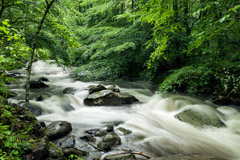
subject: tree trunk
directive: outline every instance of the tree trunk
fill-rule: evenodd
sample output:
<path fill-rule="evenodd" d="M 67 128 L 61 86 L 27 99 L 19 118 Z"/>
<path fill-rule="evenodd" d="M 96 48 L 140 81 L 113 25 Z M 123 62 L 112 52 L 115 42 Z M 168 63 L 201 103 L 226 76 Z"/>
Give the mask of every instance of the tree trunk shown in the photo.
<path fill-rule="evenodd" d="M 132 0 L 132 14 L 134 11 L 134 0 Z"/>
<path fill-rule="evenodd" d="M 44 1 L 46 1 L 46 5 L 47 5 L 46 9 L 38 27 L 37 31 L 36 31 L 32 46 L 32 51 L 31 49 L 30 57 L 27 68 L 27 72 L 26 85 L 26 91 L 25 98 L 26 108 L 30 107 L 29 106 L 29 96 L 30 80 L 31 72 L 33 60 L 38 38 L 38 36 L 42 28 L 42 26 L 47 15 L 51 7 L 55 0 L 51 0 L 50 4 L 47 0 Z"/>

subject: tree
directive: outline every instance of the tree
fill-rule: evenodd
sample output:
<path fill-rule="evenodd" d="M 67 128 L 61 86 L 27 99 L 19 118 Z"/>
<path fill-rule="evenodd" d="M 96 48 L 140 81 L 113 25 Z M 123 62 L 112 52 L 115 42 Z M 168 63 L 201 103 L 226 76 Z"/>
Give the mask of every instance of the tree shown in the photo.
<path fill-rule="evenodd" d="M 30 82 L 31 70 L 34 57 L 36 47 L 39 34 L 42 28 L 42 26 L 47 15 L 49 11 L 55 0 L 51 0 L 49 4 L 48 0 L 45 0 L 46 4 L 46 9 L 42 18 L 40 22 L 34 37 L 32 46 L 30 56 L 29 62 L 27 67 L 27 71 L 26 86 L 26 90 L 25 101 L 27 109 L 29 105 L 29 94 Z"/>

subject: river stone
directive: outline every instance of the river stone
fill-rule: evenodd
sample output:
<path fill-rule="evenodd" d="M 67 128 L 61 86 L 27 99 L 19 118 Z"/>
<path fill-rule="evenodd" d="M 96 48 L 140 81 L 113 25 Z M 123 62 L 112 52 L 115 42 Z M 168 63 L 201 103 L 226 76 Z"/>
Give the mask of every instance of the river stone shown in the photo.
<path fill-rule="evenodd" d="M 90 106 L 118 106 L 127 104 L 131 104 L 138 101 L 134 96 L 130 95 L 123 94 L 119 93 L 116 93 L 110 90 L 104 90 L 90 94 L 85 100 L 84 98 L 84 104 Z"/>
<path fill-rule="evenodd" d="M 135 155 L 131 154 L 113 154 L 115 155 L 111 155 L 105 156 L 103 160 L 136 160 L 136 159 Z"/>
<path fill-rule="evenodd" d="M 28 109 L 28 111 L 32 113 L 36 116 L 39 116 L 45 113 L 43 109 L 41 107 L 34 105 L 30 103 Z M 25 108 L 25 102 L 23 101 L 21 101 L 16 104 L 19 106 Z"/>
<path fill-rule="evenodd" d="M 106 87 L 102 86 L 104 85 L 100 85 L 94 86 L 96 85 L 91 85 L 87 88 L 89 88 L 89 94 L 91 94 L 95 92 L 101 91 L 102 90 L 106 90 Z"/>
<path fill-rule="evenodd" d="M 46 82 L 50 81 L 48 79 L 44 77 L 41 77 L 37 80 L 39 81 Z"/>
<path fill-rule="evenodd" d="M 70 136 L 65 137 L 59 142 L 60 148 L 73 148 L 75 146 L 76 140 L 75 142 L 75 137 L 72 135 Z"/>
<path fill-rule="evenodd" d="M 108 88 L 106 89 L 111 90 L 114 92 L 120 92 L 120 89 L 115 87 L 117 86 L 115 85 L 113 85 Z"/>
<path fill-rule="evenodd" d="M 32 151 L 32 155 L 34 160 L 41 160 L 45 159 L 48 155 L 49 143 L 48 137 L 45 137 L 41 139 L 33 146 Z"/>
<path fill-rule="evenodd" d="M 66 158 L 67 157 L 68 157 L 73 154 L 78 156 L 79 157 L 87 156 L 88 154 L 88 152 L 84 151 L 74 148 L 66 148 L 62 149 L 62 150 L 64 154 Z"/>
<path fill-rule="evenodd" d="M 88 142 L 96 142 L 96 138 L 92 137 L 94 136 L 88 135 L 86 135 L 79 138 L 82 140 Z"/>
<path fill-rule="evenodd" d="M 94 134 L 98 131 L 100 130 L 98 129 L 92 129 L 84 131 L 89 134 Z"/>
<path fill-rule="evenodd" d="M 77 90 L 71 87 L 67 87 L 69 88 L 65 88 L 63 91 L 63 94 L 74 94 L 76 91 Z"/>
<path fill-rule="evenodd" d="M 195 126 L 203 128 L 205 126 L 223 127 L 225 126 L 224 124 L 219 118 L 216 114 L 208 113 L 206 113 L 200 112 L 194 109 L 188 109 L 176 115 L 176 117 L 180 120 L 184 122 L 186 122 Z"/>
<path fill-rule="evenodd" d="M 97 144 L 97 147 L 105 151 L 110 151 L 112 147 L 116 145 L 120 145 L 121 144 L 121 140 L 120 138 L 116 133 L 112 132 L 110 133 L 109 133 L 103 137 L 101 141 Z"/>
<path fill-rule="evenodd" d="M 54 160 L 52 159 L 57 160 L 64 160 L 65 158 L 64 159 L 64 155 L 61 150 L 62 149 L 57 148 L 53 143 L 50 143 L 50 145 L 48 157 L 49 160 Z"/>
<path fill-rule="evenodd" d="M 40 89 L 47 88 L 50 87 L 41 81 L 30 81 L 30 89 Z"/>
<path fill-rule="evenodd" d="M 102 137 L 100 136 L 105 136 L 107 133 L 112 132 L 113 132 L 114 126 L 112 125 L 107 125 L 105 126 L 99 130 L 95 133 L 95 136 Z"/>
<path fill-rule="evenodd" d="M 54 140 L 62 137 L 65 136 L 72 131 L 72 126 L 69 122 L 63 121 L 56 121 L 52 122 L 49 126 L 46 127 L 46 134 L 49 138 L 50 140 Z"/>
<path fill-rule="evenodd" d="M 66 112 L 68 112 L 74 110 L 74 107 L 67 103 L 63 102 L 62 104 L 61 102 L 61 108 Z"/>
<path fill-rule="evenodd" d="M 121 134 L 122 135 L 127 135 L 132 133 L 132 131 L 124 128 L 122 127 L 120 127 L 116 129 L 118 133 L 119 131 Z"/>
<path fill-rule="evenodd" d="M 213 156 L 203 155 L 169 155 L 171 156 L 166 156 L 153 159 L 151 160 L 228 160 L 226 159 L 225 159 Z"/>

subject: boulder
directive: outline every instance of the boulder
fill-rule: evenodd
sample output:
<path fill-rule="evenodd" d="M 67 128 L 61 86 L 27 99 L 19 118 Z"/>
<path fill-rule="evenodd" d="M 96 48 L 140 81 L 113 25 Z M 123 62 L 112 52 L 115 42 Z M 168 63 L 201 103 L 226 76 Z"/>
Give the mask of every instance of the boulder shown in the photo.
<path fill-rule="evenodd" d="M 71 87 L 67 87 L 69 88 L 65 88 L 63 91 L 63 94 L 74 94 L 77 90 Z"/>
<path fill-rule="evenodd" d="M 67 136 L 62 139 L 59 143 L 60 148 L 73 148 L 75 146 L 76 140 L 75 142 L 75 137 L 72 135 L 68 136 Z"/>
<path fill-rule="evenodd" d="M 114 86 L 110 86 L 110 87 L 106 89 L 111 90 L 114 92 L 120 92 L 120 89 L 115 87 L 117 86 L 116 85 L 112 85 Z"/>
<path fill-rule="evenodd" d="M 95 92 L 100 92 L 98 91 L 106 90 L 106 87 L 102 85 L 96 85 L 98 86 L 92 85 L 91 85 L 87 88 L 89 88 L 89 94 L 91 94 Z"/>
<path fill-rule="evenodd" d="M 173 155 L 161 157 L 153 159 L 154 160 L 228 160 L 226 159 L 225 159 L 213 156 L 205 155 L 184 155 L 178 154 L 180 155 Z"/>
<path fill-rule="evenodd" d="M 96 138 L 92 137 L 94 136 L 88 135 L 86 135 L 79 138 L 82 140 L 88 142 L 96 142 Z"/>
<path fill-rule="evenodd" d="M 32 151 L 32 158 L 35 160 L 41 160 L 45 159 L 48 155 L 49 146 L 49 142 L 48 137 L 44 137 L 41 139 L 39 139 L 37 143 L 33 146 Z"/>
<path fill-rule="evenodd" d="M 30 89 L 40 89 L 47 88 L 50 87 L 41 81 L 30 81 Z"/>
<path fill-rule="evenodd" d="M 113 132 L 114 127 L 112 126 L 114 125 L 109 125 L 105 126 L 97 131 L 95 134 L 95 136 L 100 137 L 104 136 L 110 132 Z"/>
<path fill-rule="evenodd" d="M 209 126 L 220 127 L 224 127 L 225 125 L 216 114 L 212 113 L 209 113 L 201 112 L 193 108 L 184 111 L 176 115 L 176 119 L 177 118 L 182 121 L 193 125 L 199 127 L 203 128 L 205 126 Z"/>
<path fill-rule="evenodd" d="M 32 113 L 36 116 L 39 116 L 44 114 L 45 113 L 43 109 L 40 107 L 36 105 L 30 103 L 28 109 L 28 111 Z M 21 101 L 16 104 L 19 106 L 25 108 L 25 102 L 23 101 Z"/>
<path fill-rule="evenodd" d="M 121 144 L 121 140 L 120 138 L 116 133 L 112 132 L 110 133 L 109 133 L 103 137 L 101 141 L 97 144 L 97 147 L 103 150 L 104 151 L 110 151 L 113 146 L 119 145 Z"/>
<path fill-rule="evenodd" d="M 89 134 L 94 134 L 98 131 L 100 130 L 98 129 L 92 129 L 85 131 L 85 132 Z"/>
<path fill-rule="evenodd" d="M 103 160 L 136 160 L 136 158 L 134 154 L 114 154 L 112 155 L 108 155 L 103 158 Z"/>
<path fill-rule="evenodd" d="M 51 140 L 55 140 L 62 137 L 67 135 L 68 134 L 72 131 L 72 126 L 69 122 L 63 121 L 56 121 L 52 122 L 49 126 L 46 127 L 46 134 L 49 138 Z"/>
<path fill-rule="evenodd" d="M 49 151 L 48 158 L 50 160 L 50 159 L 53 160 L 65 160 L 63 152 L 62 153 L 61 149 L 57 148 L 53 143 L 50 143 Z"/>
<path fill-rule="evenodd" d="M 118 132 L 122 135 L 127 135 L 132 133 L 132 131 L 124 128 L 122 127 L 120 127 L 116 129 L 118 134 Z"/>
<path fill-rule="evenodd" d="M 48 79 L 44 77 L 41 77 L 37 80 L 39 81 L 46 82 L 50 81 Z"/>
<path fill-rule="evenodd" d="M 123 94 L 114 92 L 110 90 L 102 90 L 102 91 L 91 93 L 88 97 L 84 99 L 84 104 L 90 106 L 118 106 L 127 104 L 131 104 L 135 102 L 139 102 L 134 96 L 130 95 Z"/>
<path fill-rule="evenodd" d="M 68 112 L 74 110 L 74 107 L 67 103 L 63 102 L 62 104 L 61 102 L 61 108 L 66 112 Z"/>
<path fill-rule="evenodd" d="M 62 149 L 62 150 L 64 154 L 66 158 L 67 157 L 68 157 L 73 154 L 78 156 L 79 157 L 87 156 L 88 154 L 88 152 L 84 151 L 74 148 L 66 148 Z"/>

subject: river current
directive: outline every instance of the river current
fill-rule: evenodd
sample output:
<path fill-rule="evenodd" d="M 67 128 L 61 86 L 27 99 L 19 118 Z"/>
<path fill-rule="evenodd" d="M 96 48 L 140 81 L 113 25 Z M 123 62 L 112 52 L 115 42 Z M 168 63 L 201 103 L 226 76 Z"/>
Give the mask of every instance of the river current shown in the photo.
<path fill-rule="evenodd" d="M 239 110 L 228 106 L 215 106 L 210 103 L 184 96 L 173 96 L 165 98 L 154 92 L 154 86 L 148 82 L 124 82 L 120 81 L 110 82 L 84 82 L 76 80 L 69 75 L 69 71 L 61 68 L 56 65 L 41 61 L 38 61 L 33 64 L 32 73 L 32 81 L 45 76 L 49 81 L 44 83 L 51 87 L 40 90 L 31 90 L 31 99 L 30 103 L 40 107 L 45 113 L 37 117 L 38 120 L 46 122 L 48 124 L 54 121 L 63 120 L 70 122 L 73 126 L 73 131 L 71 134 L 77 137 L 83 136 L 86 130 L 100 127 L 118 121 L 123 122 L 118 127 L 123 127 L 132 131 L 132 134 L 126 136 L 120 135 L 123 144 L 116 148 L 129 149 L 134 151 L 143 152 L 152 157 L 158 157 L 163 155 L 184 154 L 190 154 L 195 153 L 197 154 L 212 155 L 229 159 L 240 160 L 240 115 Z M 96 107 L 91 107 L 83 105 L 83 99 L 88 96 L 88 85 L 102 84 L 109 86 L 115 83 L 122 93 L 134 95 L 142 103 L 127 106 L 113 107 L 106 106 Z M 210 127 L 201 128 L 195 127 L 190 124 L 178 120 L 175 115 L 187 108 L 198 107 L 219 116 L 226 126 L 222 128 Z M 9 85 L 10 90 L 18 94 L 17 97 L 11 99 L 12 102 L 17 103 L 24 99 L 24 87 L 25 79 L 24 77 L 25 69 L 15 70 L 20 74 L 17 82 Z M 77 148 L 92 150 L 94 153 L 94 148 L 77 139 Z M 72 87 L 78 90 L 73 94 L 63 94 L 62 91 L 68 87 Z M 75 109 L 67 113 L 63 107 L 69 104 Z M 43 95 L 44 101 L 36 101 L 37 95 Z"/>

